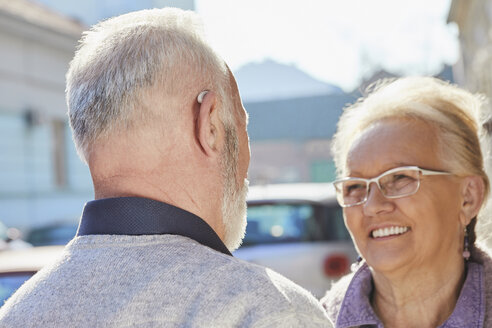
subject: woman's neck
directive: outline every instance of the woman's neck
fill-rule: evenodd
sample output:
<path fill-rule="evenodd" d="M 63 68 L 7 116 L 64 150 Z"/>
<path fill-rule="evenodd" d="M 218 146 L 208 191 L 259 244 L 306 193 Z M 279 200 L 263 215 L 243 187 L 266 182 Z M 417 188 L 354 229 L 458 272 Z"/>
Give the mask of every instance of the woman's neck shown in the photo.
<path fill-rule="evenodd" d="M 464 261 L 461 259 L 452 263 L 448 262 L 447 265 L 431 269 L 421 267 L 404 272 L 394 272 L 390 274 L 379 273 L 373 270 L 373 277 L 375 286 L 371 301 L 373 307 L 376 313 L 386 327 L 394 328 L 399 327 L 436 327 L 444 322 L 453 312 L 465 279 L 465 270 Z"/>

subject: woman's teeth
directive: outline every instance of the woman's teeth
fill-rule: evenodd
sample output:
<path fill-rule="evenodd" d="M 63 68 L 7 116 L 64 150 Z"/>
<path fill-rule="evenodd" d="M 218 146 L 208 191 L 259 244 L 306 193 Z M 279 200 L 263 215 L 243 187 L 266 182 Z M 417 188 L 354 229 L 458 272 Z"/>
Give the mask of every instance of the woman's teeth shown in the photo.
<path fill-rule="evenodd" d="M 391 227 L 383 228 L 375 230 L 372 231 L 372 237 L 375 238 L 385 237 L 393 235 L 397 235 L 402 234 L 408 231 L 410 229 L 407 227 L 398 227 L 394 226 L 396 227 Z"/>

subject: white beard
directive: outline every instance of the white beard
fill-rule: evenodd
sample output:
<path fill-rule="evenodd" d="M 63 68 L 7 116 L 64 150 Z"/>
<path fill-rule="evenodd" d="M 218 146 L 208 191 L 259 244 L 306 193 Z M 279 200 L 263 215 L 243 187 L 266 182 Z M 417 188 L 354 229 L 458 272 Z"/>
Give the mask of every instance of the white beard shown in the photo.
<path fill-rule="evenodd" d="M 225 228 L 224 243 L 231 252 L 239 248 L 245 235 L 247 220 L 247 210 L 246 199 L 248 191 L 249 182 L 246 178 L 243 184 L 240 188 L 233 191 L 232 193 L 225 190 L 223 200 L 222 209 L 223 221 Z"/>
<path fill-rule="evenodd" d="M 238 165 L 239 148 L 237 135 L 235 129 L 225 127 L 226 141 L 225 148 L 222 155 L 223 184 L 224 182 L 222 205 L 222 218 L 224 226 L 224 244 L 231 252 L 237 249 L 241 244 L 245 234 L 247 221 L 246 219 L 247 213 L 246 197 L 247 197 L 249 183 L 246 178 L 242 185 L 238 186 L 236 182 L 236 178 Z"/>

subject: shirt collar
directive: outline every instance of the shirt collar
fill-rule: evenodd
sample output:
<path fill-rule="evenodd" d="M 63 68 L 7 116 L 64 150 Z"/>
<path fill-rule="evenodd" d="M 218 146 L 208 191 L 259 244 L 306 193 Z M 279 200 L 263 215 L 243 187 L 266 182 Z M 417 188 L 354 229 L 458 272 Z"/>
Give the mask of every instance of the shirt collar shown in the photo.
<path fill-rule="evenodd" d="M 192 239 L 219 252 L 229 255 L 232 255 L 215 232 L 204 220 L 192 213 L 169 204 L 145 198 L 133 197 L 122 197 L 118 198 L 110 198 L 91 201 L 85 205 L 76 236 L 105 234 L 114 235 L 145 235 L 166 234 L 181 235 Z"/>
<path fill-rule="evenodd" d="M 344 328 L 348 327 L 369 325 L 371 327 L 375 326 L 380 328 L 384 327 L 374 312 L 370 304 L 370 297 L 373 287 L 371 271 L 365 262 L 355 273 L 345 294 L 336 322 L 336 328 Z"/>
<path fill-rule="evenodd" d="M 446 322 L 441 325 L 440 328 L 480 327 L 483 327 L 485 314 L 485 299 L 483 281 L 483 267 L 481 264 L 469 261 L 467 264 L 467 276 L 459 297 L 455 308 L 453 312 Z"/>
<path fill-rule="evenodd" d="M 342 328 L 366 325 L 370 327 L 383 327 L 383 325 L 373 310 L 370 304 L 370 297 L 373 288 L 372 277 L 369 267 L 364 263 L 357 271 L 352 279 L 346 292 L 337 318 L 336 325 L 337 328 Z M 485 299 L 483 281 L 483 265 L 470 261 L 466 263 L 467 275 L 455 308 L 451 315 L 439 328 L 479 327 L 483 326 L 485 311 Z"/>

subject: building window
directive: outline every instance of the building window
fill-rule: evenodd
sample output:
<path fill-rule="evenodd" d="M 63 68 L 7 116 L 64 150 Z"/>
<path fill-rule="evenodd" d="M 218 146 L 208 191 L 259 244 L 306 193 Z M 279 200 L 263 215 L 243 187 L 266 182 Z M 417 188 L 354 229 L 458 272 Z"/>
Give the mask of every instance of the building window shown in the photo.
<path fill-rule="evenodd" d="M 313 161 L 310 165 L 310 173 L 312 182 L 329 182 L 334 181 L 336 176 L 336 172 L 335 167 L 333 161 L 323 160 Z"/>
<path fill-rule="evenodd" d="M 55 186 L 60 188 L 65 187 L 67 183 L 66 166 L 66 158 L 65 135 L 65 122 L 60 120 L 52 120 L 53 142 L 53 165 L 55 181 Z"/>

